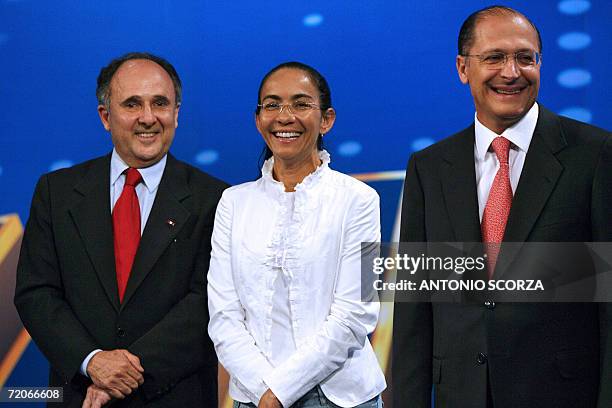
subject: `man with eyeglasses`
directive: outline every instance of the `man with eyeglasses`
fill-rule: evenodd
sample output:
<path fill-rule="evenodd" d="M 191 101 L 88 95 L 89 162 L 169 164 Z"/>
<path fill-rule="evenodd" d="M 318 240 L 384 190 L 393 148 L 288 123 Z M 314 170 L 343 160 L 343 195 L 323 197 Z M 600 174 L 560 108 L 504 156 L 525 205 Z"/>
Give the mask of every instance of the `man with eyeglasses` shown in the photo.
<path fill-rule="evenodd" d="M 503 242 L 567 242 L 612 241 L 612 140 L 608 131 L 556 115 L 536 102 L 540 80 L 542 43 L 538 30 L 526 16 L 508 7 L 494 6 L 475 12 L 467 18 L 460 30 L 456 63 L 459 79 L 470 87 L 476 110 L 474 123 L 464 130 L 412 156 L 407 169 L 402 209 L 400 242 L 480 242 L 496 244 Z M 436 407 L 486 408 L 555 407 L 612 407 L 612 308 L 607 304 L 583 303 L 503 303 L 488 299 L 477 304 L 396 303 L 394 321 L 393 393 L 395 407 L 431 407 L 433 398 Z M 489 278 L 496 278 L 495 255 L 488 263 Z"/>

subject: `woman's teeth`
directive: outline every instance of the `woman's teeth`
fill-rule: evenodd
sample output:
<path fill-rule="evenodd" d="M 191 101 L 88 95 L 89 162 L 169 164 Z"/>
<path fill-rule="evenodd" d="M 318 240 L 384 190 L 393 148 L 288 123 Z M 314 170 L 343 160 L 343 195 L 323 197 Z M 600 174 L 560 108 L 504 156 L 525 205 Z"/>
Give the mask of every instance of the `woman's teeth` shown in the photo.
<path fill-rule="evenodd" d="M 290 138 L 299 137 L 301 133 L 297 132 L 274 132 L 274 134 L 276 137 L 283 138 Z"/>

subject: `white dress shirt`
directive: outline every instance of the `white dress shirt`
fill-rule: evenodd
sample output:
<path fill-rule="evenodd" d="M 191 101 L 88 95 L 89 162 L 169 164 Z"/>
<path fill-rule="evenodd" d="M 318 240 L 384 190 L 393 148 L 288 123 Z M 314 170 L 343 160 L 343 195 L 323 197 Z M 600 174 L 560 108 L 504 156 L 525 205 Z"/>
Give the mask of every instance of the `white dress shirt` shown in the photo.
<path fill-rule="evenodd" d="M 380 238 L 379 197 L 373 189 L 358 180 L 328 168 L 329 155 L 323 150 L 320 154 L 322 162 L 318 169 L 297 185 L 294 193 L 285 193 L 283 185 L 272 177 L 273 157 L 265 162 L 260 179 L 226 189 L 218 205 L 212 239 L 212 251 L 208 276 L 209 331 L 220 361 L 230 374 L 230 396 L 237 401 L 257 403 L 269 387 L 285 407 L 289 407 L 309 390 L 319 385 L 328 399 L 343 407 L 360 404 L 381 393 L 387 385 L 368 338 L 376 326 L 379 309 L 378 302 L 361 302 L 361 277 L 360 264 L 361 242 L 378 242 Z M 284 338 L 295 342 L 295 351 L 286 357 L 273 349 L 272 333 L 282 329 L 283 324 L 275 324 L 275 293 L 279 293 L 275 283 L 280 277 L 287 283 L 289 327 Z M 294 207 L 292 212 L 289 204 L 292 199 Z"/>
<path fill-rule="evenodd" d="M 137 169 L 144 180 L 135 187 L 140 207 L 141 221 L 141 236 L 143 232 L 154 202 L 156 195 L 165 167 L 168 155 L 164 155 L 160 161 L 149 167 Z M 125 182 L 126 176 L 123 172 L 130 167 L 121 158 L 114 148 L 111 158 L 110 179 L 110 187 L 111 213 L 123 190 Z"/>
<path fill-rule="evenodd" d="M 511 141 L 511 148 L 509 154 L 510 182 L 513 194 L 516 190 L 528 150 L 538 118 L 538 104 L 534 103 L 531 109 L 515 124 L 507 129 L 500 135 L 492 131 L 479 122 L 476 112 L 475 117 L 475 139 L 474 154 L 480 221 L 482 217 L 489 193 L 499 166 L 499 161 L 496 154 L 490 147 L 493 140 L 497 137 L 502 136 Z"/>

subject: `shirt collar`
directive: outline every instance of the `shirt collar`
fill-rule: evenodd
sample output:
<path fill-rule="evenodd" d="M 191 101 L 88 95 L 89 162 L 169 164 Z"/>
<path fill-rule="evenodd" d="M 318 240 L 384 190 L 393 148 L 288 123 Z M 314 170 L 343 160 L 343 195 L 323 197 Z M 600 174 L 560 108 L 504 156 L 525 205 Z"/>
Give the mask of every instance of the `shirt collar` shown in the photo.
<path fill-rule="evenodd" d="M 515 124 L 505 130 L 502 134 L 504 137 L 511 141 L 512 145 L 516 146 L 520 150 L 526 153 L 529 147 L 536 125 L 539 111 L 538 104 L 534 103 L 530 110 Z M 493 140 L 499 135 L 489 129 L 480 122 L 477 117 L 477 113 L 475 113 L 475 141 L 477 158 L 483 160 Z"/>
<path fill-rule="evenodd" d="M 143 182 L 149 192 L 152 193 L 158 189 L 165 167 L 167 159 L 167 154 L 162 157 L 162 159 L 153 165 L 145 168 L 139 168 L 138 170 L 143 178 Z M 130 167 L 121 159 L 115 148 L 113 150 L 111 160 L 110 169 L 111 185 L 114 185 L 125 170 Z"/>
<path fill-rule="evenodd" d="M 321 163 L 314 172 L 305 177 L 295 188 L 296 191 L 306 189 L 310 186 L 315 184 L 321 177 L 323 173 L 327 170 L 331 160 L 329 154 L 325 149 L 318 152 Z M 282 187 L 283 191 L 284 191 L 283 183 L 274 179 L 272 174 L 274 162 L 274 156 L 265 161 L 261 171 L 263 180 L 268 183 Z"/>

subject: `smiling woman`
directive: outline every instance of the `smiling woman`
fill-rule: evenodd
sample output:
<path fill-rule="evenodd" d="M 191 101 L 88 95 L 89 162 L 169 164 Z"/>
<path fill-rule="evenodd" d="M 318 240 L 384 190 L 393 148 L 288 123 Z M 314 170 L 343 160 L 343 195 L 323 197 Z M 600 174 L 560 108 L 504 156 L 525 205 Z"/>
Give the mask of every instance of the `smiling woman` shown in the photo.
<path fill-rule="evenodd" d="M 263 80 L 259 94 L 260 102 L 256 116 L 256 125 L 275 159 L 273 171 L 276 178 L 285 184 L 286 191 L 293 191 L 294 187 L 319 166 L 318 145 L 323 135 L 331 129 L 335 120 L 335 112 L 329 103 L 321 103 L 319 90 L 316 85 L 316 76 L 305 70 L 297 68 L 297 64 L 286 64 L 276 69 Z M 325 82 L 326 94 L 330 94 Z"/>
<path fill-rule="evenodd" d="M 263 166 L 261 179 L 227 189 L 218 206 L 215 220 L 208 284 L 210 321 L 209 331 L 220 361 L 230 374 L 230 395 L 235 401 L 235 407 L 290 407 L 294 405 L 317 407 L 333 406 L 370 408 L 382 406 L 380 394 L 387 385 L 368 338 L 377 324 L 379 305 L 372 296 L 361 292 L 361 243 L 380 241 L 379 199 L 376 191 L 359 181 L 329 168 L 330 156 L 322 147 L 321 139 L 333 126 L 336 117 L 327 83 L 317 71 L 306 65 L 294 62 L 280 65 L 269 72 L 261 82 L 255 118 L 257 127 L 267 145 L 267 159 Z"/>

